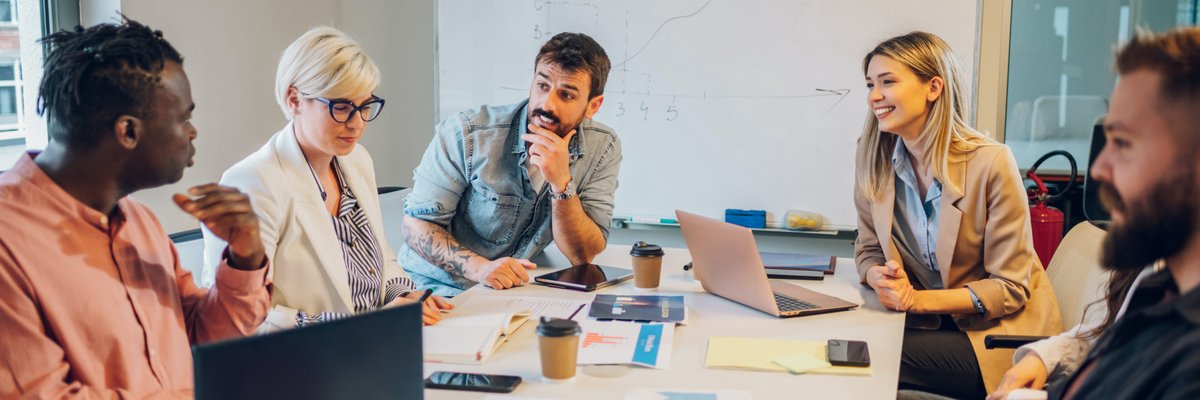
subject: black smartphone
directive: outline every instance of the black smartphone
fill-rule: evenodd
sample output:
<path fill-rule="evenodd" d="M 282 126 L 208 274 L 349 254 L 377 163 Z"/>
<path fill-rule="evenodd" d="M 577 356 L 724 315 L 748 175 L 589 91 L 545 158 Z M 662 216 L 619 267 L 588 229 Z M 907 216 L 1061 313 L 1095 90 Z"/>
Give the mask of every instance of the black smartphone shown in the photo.
<path fill-rule="evenodd" d="M 862 341 L 844 340 L 830 339 L 827 343 L 827 353 L 830 364 L 837 366 L 842 366 L 865 367 L 870 366 L 870 358 L 867 343 Z"/>
<path fill-rule="evenodd" d="M 437 371 L 425 380 L 425 388 L 473 391 L 500 393 L 511 393 L 523 380 L 518 376 L 481 374 L 456 372 Z"/>

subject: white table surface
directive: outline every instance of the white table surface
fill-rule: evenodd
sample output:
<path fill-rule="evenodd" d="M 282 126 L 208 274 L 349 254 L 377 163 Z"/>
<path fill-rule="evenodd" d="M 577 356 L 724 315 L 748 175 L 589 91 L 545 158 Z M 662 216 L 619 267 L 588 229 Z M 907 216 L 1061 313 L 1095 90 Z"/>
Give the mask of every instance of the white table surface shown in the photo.
<path fill-rule="evenodd" d="M 458 300 L 475 295 L 558 297 L 590 301 L 596 293 L 625 294 L 682 294 L 689 309 L 689 324 L 676 328 L 669 370 L 660 370 L 638 367 L 602 367 L 626 374 L 619 377 L 598 377 L 589 375 L 593 367 L 581 367 L 573 383 L 563 384 L 542 382 L 535 329 L 536 321 L 527 322 L 483 365 L 424 363 L 425 377 L 436 371 L 472 372 L 521 376 L 524 382 L 510 395 L 515 397 L 589 399 L 621 399 L 634 388 L 750 391 L 754 399 L 876 399 L 895 398 L 904 323 L 904 313 L 887 311 L 879 303 L 873 292 L 859 285 L 852 259 L 839 258 L 835 275 L 822 281 L 787 281 L 859 304 L 859 308 L 851 311 L 782 319 L 707 293 L 680 267 L 692 259 L 686 249 L 665 249 L 662 284 L 657 292 L 637 291 L 631 281 L 589 293 L 533 285 L 500 291 L 479 285 L 465 292 Z M 784 372 L 764 372 L 704 368 L 708 338 L 712 336 L 727 336 L 807 340 L 846 339 L 868 341 L 873 371 L 870 377 L 826 375 L 794 375 Z M 629 246 L 613 245 L 595 259 L 594 263 L 630 268 Z M 569 265 L 553 245 L 530 276 L 539 275 Z M 425 393 L 428 399 L 474 399 L 486 397 L 486 393 L 428 389 Z"/>

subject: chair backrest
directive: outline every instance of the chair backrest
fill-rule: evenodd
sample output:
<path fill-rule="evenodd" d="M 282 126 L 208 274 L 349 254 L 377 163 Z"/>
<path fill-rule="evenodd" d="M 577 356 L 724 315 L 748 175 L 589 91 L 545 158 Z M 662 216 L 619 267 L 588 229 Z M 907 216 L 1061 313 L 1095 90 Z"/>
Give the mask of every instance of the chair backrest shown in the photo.
<path fill-rule="evenodd" d="M 1111 221 L 1111 216 L 1100 201 L 1099 194 L 1099 183 L 1094 180 L 1092 176 L 1088 171 L 1085 171 L 1084 197 L 1083 201 L 1084 215 L 1088 221 L 1098 222 L 1102 225 Z M 1094 164 L 1103 148 L 1106 143 L 1106 135 L 1104 127 L 1105 116 L 1103 115 L 1096 119 L 1093 129 L 1088 160 L 1088 167 Z"/>
<path fill-rule="evenodd" d="M 199 286 L 206 287 L 213 285 L 212 279 L 207 279 L 203 276 L 204 248 L 204 243 L 202 233 L 200 229 L 193 229 L 169 235 L 170 239 L 173 241 L 179 256 L 181 266 L 192 273 L 194 282 Z"/>
<path fill-rule="evenodd" d="M 1082 317 L 1087 306 L 1103 298 L 1110 273 L 1102 268 L 1099 264 L 1101 245 L 1107 233 L 1090 222 L 1084 221 L 1073 227 L 1063 240 L 1053 256 L 1046 270 L 1059 305 L 1064 330 L 1069 329 L 1083 322 Z M 1087 315 L 1088 322 L 1096 322 L 1104 318 L 1106 310 L 1099 305 Z"/>
<path fill-rule="evenodd" d="M 403 230 L 403 221 L 404 213 L 403 208 L 405 199 L 412 189 L 407 187 L 406 189 L 399 190 L 382 193 L 379 196 L 382 220 L 389 244 L 393 250 L 399 252 L 404 245 Z"/>
<path fill-rule="evenodd" d="M 1100 96 L 1084 95 L 1071 95 L 1063 96 L 1051 95 L 1049 96 L 1040 96 L 1035 100 L 1030 121 L 1030 140 L 1040 140 L 1058 138 L 1075 138 L 1086 139 L 1092 130 L 1092 126 L 1096 116 L 1106 114 L 1108 105 L 1106 99 Z"/>

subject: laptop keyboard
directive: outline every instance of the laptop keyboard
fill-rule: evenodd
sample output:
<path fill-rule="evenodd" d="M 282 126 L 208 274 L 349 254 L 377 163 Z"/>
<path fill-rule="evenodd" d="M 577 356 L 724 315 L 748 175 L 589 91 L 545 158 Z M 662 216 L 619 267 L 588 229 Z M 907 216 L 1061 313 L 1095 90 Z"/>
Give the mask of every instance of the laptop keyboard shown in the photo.
<path fill-rule="evenodd" d="M 779 293 L 773 293 L 778 307 L 781 312 L 798 311 L 818 308 L 817 305 L 783 295 Z"/>

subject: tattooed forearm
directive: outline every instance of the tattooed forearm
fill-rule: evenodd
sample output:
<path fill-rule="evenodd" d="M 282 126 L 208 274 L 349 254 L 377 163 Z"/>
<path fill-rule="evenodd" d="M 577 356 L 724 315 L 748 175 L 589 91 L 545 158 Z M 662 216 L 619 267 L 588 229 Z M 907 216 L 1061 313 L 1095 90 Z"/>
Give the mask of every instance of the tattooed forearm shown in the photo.
<path fill-rule="evenodd" d="M 429 222 L 406 216 L 405 221 L 405 240 L 408 246 L 424 259 L 444 270 L 461 283 L 471 282 L 465 276 L 467 264 L 470 259 L 478 254 L 457 242 L 444 228 Z"/>

